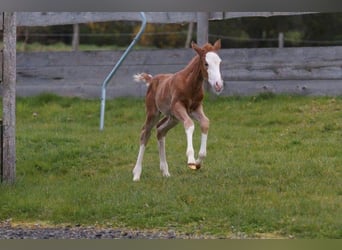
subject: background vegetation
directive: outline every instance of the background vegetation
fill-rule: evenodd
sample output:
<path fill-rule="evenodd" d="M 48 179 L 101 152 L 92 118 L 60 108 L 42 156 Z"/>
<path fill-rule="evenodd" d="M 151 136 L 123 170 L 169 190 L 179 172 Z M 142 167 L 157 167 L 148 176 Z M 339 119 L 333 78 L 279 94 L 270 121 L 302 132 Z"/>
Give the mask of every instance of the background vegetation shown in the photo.
<path fill-rule="evenodd" d="M 341 146 L 342 131 L 342 98 L 279 96 L 268 94 L 249 97 L 206 98 L 204 106 L 211 123 L 208 145 L 208 156 L 199 172 L 186 168 L 185 135 L 181 125 L 170 131 L 167 140 L 167 153 L 171 177 L 163 178 L 159 170 L 159 163 L 155 135 L 151 140 L 146 152 L 141 182 L 132 182 L 132 171 L 137 155 L 140 130 L 144 119 L 144 103 L 142 99 L 115 99 L 107 102 L 106 125 L 104 132 L 98 130 L 100 104 L 98 100 L 83 100 L 76 98 L 64 98 L 48 94 L 35 97 L 17 99 L 17 180 L 14 186 L 0 185 L 0 221 L 12 218 L 12 223 L 43 222 L 48 224 L 85 225 L 97 225 L 103 227 L 121 227 L 143 229 L 174 230 L 178 232 L 216 237 L 342 238 L 342 158 Z M 194 144 L 198 151 L 200 132 L 197 125 Z"/>
<path fill-rule="evenodd" d="M 342 13 L 320 13 L 316 14 L 312 14 L 293 16 L 276 16 L 267 18 L 261 17 L 247 17 L 209 22 L 209 40 L 215 40 L 221 37 L 223 48 L 254 47 L 278 47 L 278 33 L 283 31 L 285 40 L 285 47 L 298 46 L 317 46 L 338 45 L 342 45 Z M 114 45 L 118 47 L 126 47 L 131 41 L 140 26 L 140 22 L 125 22 L 108 22 L 80 24 L 80 44 L 90 44 L 99 46 L 110 45 Z M 184 47 L 188 29 L 188 24 L 148 24 L 146 30 L 138 44 L 142 46 L 162 48 L 177 48 Z M 71 44 L 73 29 L 73 25 L 62 25 L 60 26 L 38 27 L 22 27 L 18 29 L 18 40 L 27 43 L 40 43 L 45 45 L 61 42 L 59 43 Z M 194 25 L 192 36 L 193 40 L 196 40 L 196 25 Z"/>

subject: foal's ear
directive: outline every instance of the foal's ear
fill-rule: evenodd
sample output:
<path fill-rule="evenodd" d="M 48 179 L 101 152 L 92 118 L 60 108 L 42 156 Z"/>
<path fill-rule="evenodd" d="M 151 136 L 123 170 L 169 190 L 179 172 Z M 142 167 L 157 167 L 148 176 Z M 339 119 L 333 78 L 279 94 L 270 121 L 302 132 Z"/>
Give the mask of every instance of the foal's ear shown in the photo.
<path fill-rule="evenodd" d="M 213 46 L 215 50 L 219 50 L 221 47 L 221 39 L 218 39 L 214 44 L 214 46 Z"/>
<path fill-rule="evenodd" d="M 203 49 L 199 47 L 196 43 L 192 41 L 191 43 L 191 47 L 198 53 L 196 54 L 202 55 L 204 51 L 203 50 Z"/>

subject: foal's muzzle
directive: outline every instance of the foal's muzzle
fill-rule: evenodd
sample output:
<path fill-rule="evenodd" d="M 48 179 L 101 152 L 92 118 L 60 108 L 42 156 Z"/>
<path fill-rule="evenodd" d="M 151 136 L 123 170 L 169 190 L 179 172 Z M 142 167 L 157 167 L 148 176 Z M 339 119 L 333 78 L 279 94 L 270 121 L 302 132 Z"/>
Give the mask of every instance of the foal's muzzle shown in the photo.
<path fill-rule="evenodd" d="M 211 85 L 215 93 L 218 95 L 223 91 L 224 87 L 223 81 L 221 80 L 222 81 L 217 81 Z"/>

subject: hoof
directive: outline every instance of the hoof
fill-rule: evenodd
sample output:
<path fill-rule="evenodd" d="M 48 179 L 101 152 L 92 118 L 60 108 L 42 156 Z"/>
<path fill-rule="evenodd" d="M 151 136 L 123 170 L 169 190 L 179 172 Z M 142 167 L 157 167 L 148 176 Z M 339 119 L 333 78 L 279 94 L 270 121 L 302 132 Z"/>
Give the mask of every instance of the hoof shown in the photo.
<path fill-rule="evenodd" d="M 163 173 L 162 175 L 163 177 L 167 177 L 167 178 L 171 176 L 169 173 Z"/>
<path fill-rule="evenodd" d="M 200 169 L 201 165 L 199 164 L 188 164 L 188 167 L 193 170 L 197 170 Z"/>
<path fill-rule="evenodd" d="M 140 181 L 140 177 L 133 177 L 133 181 L 136 182 Z"/>

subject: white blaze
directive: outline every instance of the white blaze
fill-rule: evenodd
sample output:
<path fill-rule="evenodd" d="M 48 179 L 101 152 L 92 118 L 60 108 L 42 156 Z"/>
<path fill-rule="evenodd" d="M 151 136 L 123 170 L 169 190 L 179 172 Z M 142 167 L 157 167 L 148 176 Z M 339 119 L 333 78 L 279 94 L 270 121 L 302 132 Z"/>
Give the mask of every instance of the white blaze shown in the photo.
<path fill-rule="evenodd" d="M 208 81 L 211 86 L 216 93 L 219 94 L 222 92 L 223 88 L 223 81 L 221 75 L 220 68 L 221 58 L 214 52 L 209 52 L 206 54 L 206 58 L 205 58 L 208 65 L 208 70 L 207 68 L 208 76 Z"/>

